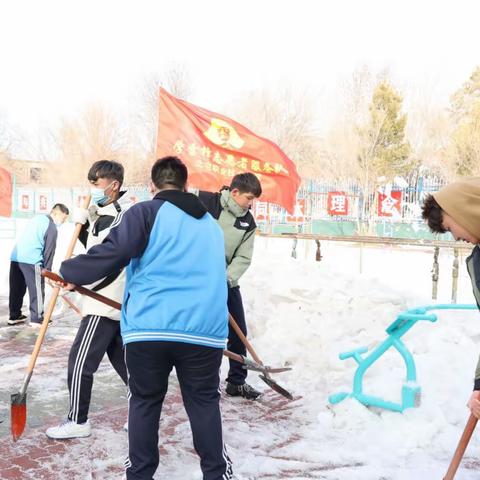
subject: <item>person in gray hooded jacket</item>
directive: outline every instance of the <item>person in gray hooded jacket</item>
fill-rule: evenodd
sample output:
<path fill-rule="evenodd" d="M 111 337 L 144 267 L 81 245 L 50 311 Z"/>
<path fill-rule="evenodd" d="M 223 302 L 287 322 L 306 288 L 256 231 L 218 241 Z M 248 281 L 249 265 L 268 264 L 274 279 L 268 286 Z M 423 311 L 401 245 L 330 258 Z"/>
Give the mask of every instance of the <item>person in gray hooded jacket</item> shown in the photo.
<path fill-rule="evenodd" d="M 262 190 L 260 182 L 253 173 L 243 173 L 234 176 L 229 187 L 223 187 L 221 191 L 216 193 L 200 191 L 199 198 L 205 205 L 208 211 L 218 222 L 223 231 L 225 243 L 226 269 L 228 288 L 228 310 L 246 337 L 247 327 L 239 283 L 240 278 L 250 266 L 253 253 L 256 225 L 254 218 L 249 211 L 255 199 L 261 196 Z M 226 393 L 232 396 L 240 396 L 252 400 L 256 399 L 261 393 L 246 383 L 247 372 L 240 363 L 230 360 L 230 367 L 227 379 Z M 246 356 L 246 348 L 234 330 L 230 326 L 229 330 L 228 345 L 228 350 Z"/>

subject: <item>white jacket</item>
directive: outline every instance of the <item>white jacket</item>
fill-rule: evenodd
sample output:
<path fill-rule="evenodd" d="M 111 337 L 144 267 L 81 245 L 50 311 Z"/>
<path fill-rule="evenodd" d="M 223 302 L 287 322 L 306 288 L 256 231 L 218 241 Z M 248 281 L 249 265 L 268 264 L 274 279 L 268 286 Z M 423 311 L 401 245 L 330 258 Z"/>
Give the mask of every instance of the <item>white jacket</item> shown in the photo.
<path fill-rule="evenodd" d="M 92 247 L 101 243 L 109 233 L 112 226 L 120 220 L 124 212 L 130 205 L 127 201 L 122 199 L 126 197 L 125 193 L 116 201 L 104 207 L 100 207 L 93 205 L 89 207 L 88 234 L 86 245 L 87 252 Z M 120 311 L 113 308 L 89 297 L 83 296 L 82 298 L 81 311 L 83 316 L 90 315 L 99 315 L 114 320 L 120 321 Z M 96 282 L 88 287 L 107 297 L 120 303 L 123 301 L 126 277 L 125 270 L 123 270 L 113 281 L 103 288 L 96 290 L 96 287 L 102 283 L 105 279 Z"/>

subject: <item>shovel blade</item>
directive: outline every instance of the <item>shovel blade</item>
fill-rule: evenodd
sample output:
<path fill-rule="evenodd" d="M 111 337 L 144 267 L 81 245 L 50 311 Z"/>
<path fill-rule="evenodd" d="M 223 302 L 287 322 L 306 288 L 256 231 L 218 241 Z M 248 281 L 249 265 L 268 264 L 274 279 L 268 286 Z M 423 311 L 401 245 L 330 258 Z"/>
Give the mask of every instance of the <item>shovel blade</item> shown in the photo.
<path fill-rule="evenodd" d="M 291 367 L 286 367 L 274 368 L 258 363 L 247 358 L 241 355 L 237 355 L 242 358 L 242 364 L 243 362 L 242 368 L 249 370 L 260 372 L 268 376 L 271 373 L 279 373 L 291 370 Z"/>
<path fill-rule="evenodd" d="M 272 389 L 276 392 L 288 399 L 293 400 L 294 398 L 292 394 L 276 383 L 273 379 L 268 377 L 264 375 L 259 375 L 260 378 Z"/>
<path fill-rule="evenodd" d="M 273 367 L 266 367 L 266 372 L 270 374 L 271 373 L 279 373 L 286 372 L 292 370 L 292 368 L 290 367 L 281 367 L 277 368 Z"/>
<path fill-rule="evenodd" d="M 11 395 L 11 431 L 14 443 L 18 440 L 23 433 L 26 423 L 26 394 L 22 395 L 20 393 L 16 393 Z"/>

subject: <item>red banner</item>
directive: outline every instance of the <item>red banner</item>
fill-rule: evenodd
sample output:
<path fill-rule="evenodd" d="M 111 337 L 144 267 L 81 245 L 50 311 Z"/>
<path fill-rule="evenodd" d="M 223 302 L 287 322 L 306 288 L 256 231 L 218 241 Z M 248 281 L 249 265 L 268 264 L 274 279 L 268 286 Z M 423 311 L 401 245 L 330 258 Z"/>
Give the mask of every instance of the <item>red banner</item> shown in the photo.
<path fill-rule="evenodd" d="M 401 214 L 401 207 L 402 191 L 393 191 L 389 193 L 391 194 L 378 193 L 378 216 L 389 217 Z"/>
<path fill-rule="evenodd" d="M 281 205 L 290 212 L 294 210 L 296 194 L 300 181 L 295 165 L 276 144 L 255 134 L 245 127 L 231 119 L 220 114 L 212 112 L 174 97 L 161 88 L 160 93 L 159 120 L 157 142 L 157 157 L 169 155 L 178 155 L 187 165 L 189 172 L 189 186 L 209 191 L 218 191 L 222 185 L 228 185 L 234 175 L 248 171 L 256 174 L 261 182 L 263 193 L 260 200 Z"/>
<path fill-rule="evenodd" d="M 327 205 L 327 211 L 330 216 L 344 216 L 348 215 L 348 209 L 349 205 L 347 193 L 343 192 L 337 192 L 328 192 Z"/>
<path fill-rule="evenodd" d="M 12 213 L 12 181 L 11 174 L 6 170 L 0 167 L 0 216 L 10 217 Z"/>

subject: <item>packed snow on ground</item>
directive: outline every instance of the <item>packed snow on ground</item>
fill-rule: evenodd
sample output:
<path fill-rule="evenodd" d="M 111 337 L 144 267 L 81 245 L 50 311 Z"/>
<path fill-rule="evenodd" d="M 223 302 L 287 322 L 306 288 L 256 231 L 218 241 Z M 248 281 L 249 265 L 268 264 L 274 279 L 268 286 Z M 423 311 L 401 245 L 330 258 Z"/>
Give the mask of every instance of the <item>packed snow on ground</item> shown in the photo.
<path fill-rule="evenodd" d="M 421 405 L 402 414 L 379 409 L 369 409 L 350 398 L 334 406 L 328 403 L 328 396 L 333 393 L 351 390 L 356 363 L 352 360 L 339 361 L 338 353 L 364 346 L 373 348 L 386 338 L 385 330 L 398 313 L 408 308 L 432 303 L 431 286 L 432 249 L 368 247 L 322 242 L 322 262 L 315 262 L 315 245 L 313 241 L 298 241 L 296 259 L 291 257 L 292 239 L 256 239 L 255 253 L 252 266 L 242 279 L 241 286 L 249 327 L 249 338 L 263 361 L 274 366 L 286 364 L 292 367 L 292 371 L 276 375 L 277 381 L 294 394 L 296 400 L 289 405 L 281 419 L 281 434 L 275 423 L 279 416 L 256 417 L 254 426 L 250 420 L 256 407 L 245 401 L 235 406 L 238 417 L 225 426 L 225 438 L 239 479 L 275 478 L 281 464 L 299 472 L 296 479 L 319 478 L 333 480 L 421 480 L 442 478 L 469 415 L 465 405 L 472 389 L 473 375 L 479 351 L 480 325 L 478 312 L 439 312 L 437 323 L 419 322 L 403 339 L 415 358 L 419 385 L 422 389 Z M 406 368 L 397 353 L 387 353 L 367 373 L 364 392 L 398 402 Z M 449 303 L 451 296 L 451 270 L 453 255 L 447 249 L 440 254 L 439 303 Z M 478 479 L 474 462 L 480 453 L 480 437 L 474 437 L 468 449 L 466 460 L 458 474 L 458 480 Z M 0 294 L 5 295 L 8 289 L 8 251 L 14 242 L 5 239 L 1 244 L 1 262 Z M 462 258 L 459 281 L 458 303 L 473 303 L 468 276 Z M 186 475 L 184 459 L 179 458 L 178 471 L 168 478 L 199 478 L 198 470 Z M 60 230 L 60 252 L 64 251 L 72 227 L 65 224 Z M 248 380 L 261 391 L 269 388 L 252 372 Z"/>
<path fill-rule="evenodd" d="M 431 304 L 431 282 L 432 250 L 420 252 L 410 249 L 360 248 L 328 243 L 322 246 L 322 262 L 314 262 L 314 241 L 299 242 L 296 260 L 289 257 L 292 240 L 261 239 L 257 244 L 254 264 L 243 280 L 242 290 L 247 310 L 252 340 L 264 357 L 293 365 L 294 369 L 280 377 L 282 382 L 302 397 L 301 417 L 297 425 L 302 440 L 290 454 L 301 454 L 310 461 L 338 464 L 359 464 L 364 465 L 323 476 L 329 479 L 441 479 L 468 416 L 465 404 L 470 394 L 479 348 L 480 320 L 478 312 L 439 312 L 437 323 L 419 322 L 403 339 L 415 358 L 419 385 L 422 389 L 421 407 L 401 413 L 366 408 L 351 398 L 335 406 L 328 405 L 327 396 L 338 391 L 351 392 L 356 362 L 352 359 L 340 362 L 338 353 L 363 346 L 373 348 L 386 338 L 385 329 L 403 309 Z M 398 354 L 390 352 L 380 359 L 367 374 L 364 391 L 399 403 L 405 365 Z M 451 296 L 451 268 L 454 256 L 446 252 L 440 258 L 439 303 L 449 303 Z M 461 259 L 458 303 L 473 303 L 467 271 Z M 480 442 L 474 439 L 468 451 L 468 457 L 478 458 Z M 458 479 L 478 478 L 465 470 Z M 256 463 L 252 452 L 251 464 Z"/>

